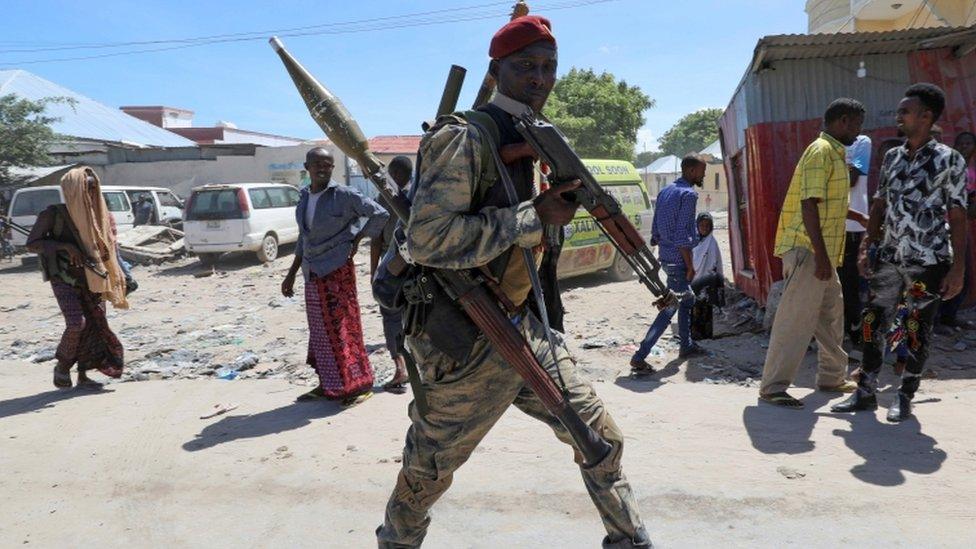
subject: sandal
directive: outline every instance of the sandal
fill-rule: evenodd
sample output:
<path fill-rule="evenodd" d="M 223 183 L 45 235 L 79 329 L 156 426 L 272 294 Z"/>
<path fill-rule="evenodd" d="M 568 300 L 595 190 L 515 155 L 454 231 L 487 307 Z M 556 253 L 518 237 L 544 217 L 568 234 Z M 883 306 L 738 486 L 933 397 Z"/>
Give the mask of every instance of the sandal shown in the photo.
<path fill-rule="evenodd" d="M 364 402 L 373 396 L 373 391 L 368 391 L 358 395 L 344 399 L 340 403 L 340 407 L 347 409 L 355 406 Z"/>
<path fill-rule="evenodd" d="M 71 388 L 73 385 L 70 374 L 70 372 L 65 372 L 59 371 L 59 367 L 55 365 L 53 372 L 53 382 L 55 386 L 60 389 L 64 389 Z"/>
<path fill-rule="evenodd" d="M 402 382 L 394 383 L 392 381 L 387 383 L 382 386 L 384 392 L 388 392 L 394 394 L 405 394 L 407 389 L 406 388 L 406 382 Z"/>
<path fill-rule="evenodd" d="M 794 409 L 800 409 L 804 407 L 803 402 L 791 396 L 784 391 L 782 392 L 767 394 L 760 394 L 759 399 L 764 402 L 777 406 Z"/>

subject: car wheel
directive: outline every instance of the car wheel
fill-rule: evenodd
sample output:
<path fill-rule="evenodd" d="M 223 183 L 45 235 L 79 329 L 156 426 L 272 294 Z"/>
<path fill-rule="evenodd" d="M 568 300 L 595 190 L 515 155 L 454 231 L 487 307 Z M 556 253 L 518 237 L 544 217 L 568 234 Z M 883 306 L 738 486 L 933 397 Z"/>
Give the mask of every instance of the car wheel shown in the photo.
<path fill-rule="evenodd" d="M 264 263 L 274 261 L 278 255 L 278 241 L 274 235 L 269 234 L 264 237 L 261 246 L 257 253 L 258 260 Z"/>
<path fill-rule="evenodd" d="M 217 261 L 222 254 L 220 253 L 198 253 L 197 256 L 200 262 L 203 266 L 208 267 L 215 265 Z"/>
<path fill-rule="evenodd" d="M 631 267 L 620 252 L 615 253 L 614 261 L 607 272 L 610 278 L 615 281 L 623 281 L 631 279 L 633 277 L 634 273 Z"/>

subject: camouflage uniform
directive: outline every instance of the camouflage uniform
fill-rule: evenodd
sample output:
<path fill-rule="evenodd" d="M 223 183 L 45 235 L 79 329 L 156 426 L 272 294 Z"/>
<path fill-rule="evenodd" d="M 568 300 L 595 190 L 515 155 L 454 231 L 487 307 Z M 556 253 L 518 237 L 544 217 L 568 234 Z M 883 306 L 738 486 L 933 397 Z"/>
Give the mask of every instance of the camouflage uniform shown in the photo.
<path fill-rule="evenodd" d="M 430 411 L 422 418 L 413 402 L 409 409 L 412 424 L 407 433 L 402 468 L 387 507 L 384 524 L 376 530 L 380 547 L 418 547 L 423 540 L 430 521 L 428 510 L 451 484 L 453 472 L 465 462 L 478 444 L 511 404 L 549 425 L 562 442 L 572 444 L 568 433 L 548 411 L 515 370 L 480 336 L 466 363 L 456 362 L 432 346 L 425 335 L 407 340 L 423 376 Z M 460 269 L 483 265 L 515 246 L 531 247 L 540 244 L 543 228 L 530 200 L 508 208 L 485 208 L 471 214 L 471 206 L 482 170 L 481 137 L 465 123 L 448 124 L 427 134 L 421 145 L 422 166 L 407 232 L 409 252 L 417 263 L 439 268 Z M 553 362 L 541 322 L 528 311 L 514 320 L 542 365 L 555 377 L 557 366 L 566 385 L 569 401 L 581 417 L 614 446 L 610 455 L 594 467 L 581 470 L 586 487 L 609 533 L 603 543 L 631 547 L 633 538 L 646 540 L 633 492 L 620 466 L 624 437 L 589 383 L 581 378 L 558 332 L 557 364 Z M 583 463 L 577 451 L 576 463 Z M 512 254 L 510 262 L 522 254 Z"/>

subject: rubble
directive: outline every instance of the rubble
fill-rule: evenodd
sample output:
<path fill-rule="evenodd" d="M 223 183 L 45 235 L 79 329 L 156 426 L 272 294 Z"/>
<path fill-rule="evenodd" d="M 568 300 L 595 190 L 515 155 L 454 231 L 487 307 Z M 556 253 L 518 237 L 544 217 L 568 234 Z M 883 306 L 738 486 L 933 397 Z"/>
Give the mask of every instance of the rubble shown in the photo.
<path fill-rule="evenodd" d="M 118 242 L 122 257 L 128 261 L 137 264 L 157 264 L 176 259 L 185 255 L 183 232 L 166 226 L 144 225 L 133 228 L 118 235 Z"/>

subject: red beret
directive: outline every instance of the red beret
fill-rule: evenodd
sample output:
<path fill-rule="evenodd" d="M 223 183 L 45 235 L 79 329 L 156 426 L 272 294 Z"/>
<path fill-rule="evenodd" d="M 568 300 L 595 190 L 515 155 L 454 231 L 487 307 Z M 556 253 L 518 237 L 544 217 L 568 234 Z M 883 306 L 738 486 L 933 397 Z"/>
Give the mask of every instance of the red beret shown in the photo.
<path fill-rule="evenodd" d="M 527 15 L 514 19 L 497 31 L 490 42 L 489 56 L 493 59 L 499 59 L 507 56 L 537 41 L 545 41 L 555 45 L 556 41 L 551 31 L 551 25 L 548 19 L 540 16 Z"/>

